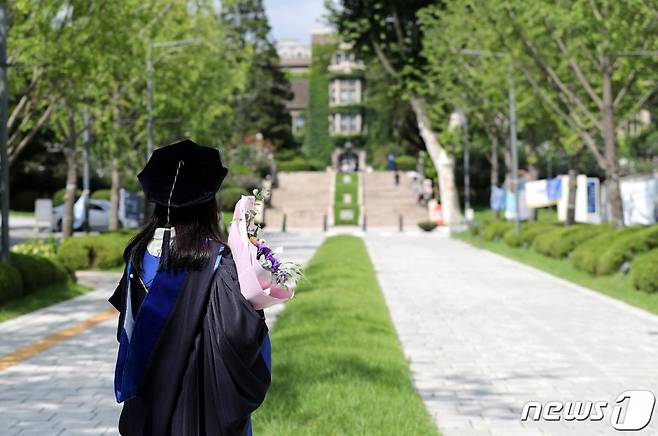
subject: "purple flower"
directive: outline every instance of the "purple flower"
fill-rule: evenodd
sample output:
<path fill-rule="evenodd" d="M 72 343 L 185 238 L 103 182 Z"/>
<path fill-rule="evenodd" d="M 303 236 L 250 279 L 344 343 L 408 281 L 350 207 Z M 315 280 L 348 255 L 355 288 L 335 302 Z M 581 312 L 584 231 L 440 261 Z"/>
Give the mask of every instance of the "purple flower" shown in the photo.
<path fill-rule="evenodd" d="M 271 266 L 271 271 L 277 271 L 280 265 L 280 263 L 270 248 L 265 245 L 259 243 L 255 243 L 257 250 L 257 257 L 264 256 Z"/>

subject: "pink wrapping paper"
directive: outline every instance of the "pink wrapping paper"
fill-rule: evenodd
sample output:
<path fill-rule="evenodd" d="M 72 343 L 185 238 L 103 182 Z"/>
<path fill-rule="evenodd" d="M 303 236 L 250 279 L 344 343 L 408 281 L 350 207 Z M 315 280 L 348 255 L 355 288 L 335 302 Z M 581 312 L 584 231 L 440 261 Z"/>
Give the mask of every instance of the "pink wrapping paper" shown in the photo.
<path fill-rule="evenodd" d="M 235 207 L 233 218 L 228 237 L 228 244 L 231 250 L 238 274 L 238 279 L 242 295 L 258 310 L 287 301 L 292 296 L 292 292 L 276 286 L 272 286 L 272 274 L 262 267 L 257 259 L 257 247 L 249 241 L 246 225 L 246 213 L 254 207 L 255 197 L 251 196 L 242 196 Z"/>

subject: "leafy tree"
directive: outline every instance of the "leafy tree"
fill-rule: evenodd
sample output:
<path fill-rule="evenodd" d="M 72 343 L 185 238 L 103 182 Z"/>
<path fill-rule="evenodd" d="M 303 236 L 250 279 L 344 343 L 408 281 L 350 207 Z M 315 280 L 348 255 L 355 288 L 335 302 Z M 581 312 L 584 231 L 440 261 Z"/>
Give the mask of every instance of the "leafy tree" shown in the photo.
<path fill-rule="evenodd" d="M 619 2 L 608 0 L 578 0 L 566 2 L 508 0 L 500 2 L 480 0 L 472 2 L 473 10 L 484 15 L 496 33 L 501 45 L 514 56 L 515 65 L 546 107 L 581 141 L 605 174 L 612 221 L 615 225 L 623 225 L 622 205 L 619 186 L 618 140 L 617 131 L 619 124 L 636 114 L 656 90 L 655 69 L 658 59 L 655 55 L 658 43 L 655 38 L 646 38 L 658 31 L 658 8 L 655 3 L 638 0 Z"/>
<path fill-rule="evenodd" d="M 360 57 L 367 61 L 374 60 L 378 61 L 393 81 L 394 85 L 393 89 L 409 103 L 415 115 L 420 134 L 427 150 L 438 172 L 440 194 L 446 222 L 450 224 L 457 223 L 460 219 L 459 202 L 454 174 L 454 159 L 440 142 L 429 115 L 424 90 L 423 74 L 426 61 L 422 52 L 422 37 L 423 31 L 417 16 L 418 11 L 434 3 L 429 0 L 400 0 L 392 1 L 370 0 L 341 0 L 337 5 L 327 2 L 330 13 L 330 21 L 334 24 L 345 41 L 354 44 L 354 49 Z"/>
<path fill-rule="evenodd" d="M 293 97 L 289 80 L 279 65 L 279 58 L 275 46 L 270 37 L 270 27 L 264 9 L 262 0 L 232 0 L 224 3 L 222 17 L 227 27 L 228 35 L 235 45 L 240 48 L 249 64 L 246 81 L 246 90 L 236 97 L 235 118 L 235 133 L 241 137 L 261 133 L 265 139 L 278 146 L 292 144 L 291 119 L 285 103 Z"/>

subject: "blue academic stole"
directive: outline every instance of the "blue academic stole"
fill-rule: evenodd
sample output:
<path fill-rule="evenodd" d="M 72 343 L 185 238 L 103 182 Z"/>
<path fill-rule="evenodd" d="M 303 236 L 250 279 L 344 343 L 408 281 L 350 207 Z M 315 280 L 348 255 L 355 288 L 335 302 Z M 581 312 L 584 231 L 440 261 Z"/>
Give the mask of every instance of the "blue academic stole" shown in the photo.
<path fill-rule="evenodd" d="M 136 396 L 145 368 L 172 311 L 176 303 L 179 294 L 185 282 L 186 274 L 183 270 L 175 273 L 167 270 L 158 271 L 139 309 L 136 319 L 133 319 L 131 292 L 131 263 L 128 262 L 127 269 L 125 311 L 115 372 L 115 394 L 117 402 L 121 403 Z"/>

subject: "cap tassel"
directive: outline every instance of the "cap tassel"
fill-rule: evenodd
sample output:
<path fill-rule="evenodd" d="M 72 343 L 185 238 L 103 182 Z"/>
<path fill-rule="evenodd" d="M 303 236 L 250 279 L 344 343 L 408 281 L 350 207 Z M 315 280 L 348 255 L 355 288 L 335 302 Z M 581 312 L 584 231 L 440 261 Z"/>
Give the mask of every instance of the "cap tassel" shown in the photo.
<path fill-rule="evenodd" d="M 161 271 L 167 269 L 168 265 L 170 249 L 171 230 L 170 219 L 170 215 L 171 201 L 173 194 L 174 188 L 176 183 L 180 168 L 185 164 L 181 159 L 178 164 L 171 190 L 169 195 L 167 209 L 167 218 L 166 225 L 164 229 L 163 241 L 162 246 L 160 260 L 158 269 Z"/>

